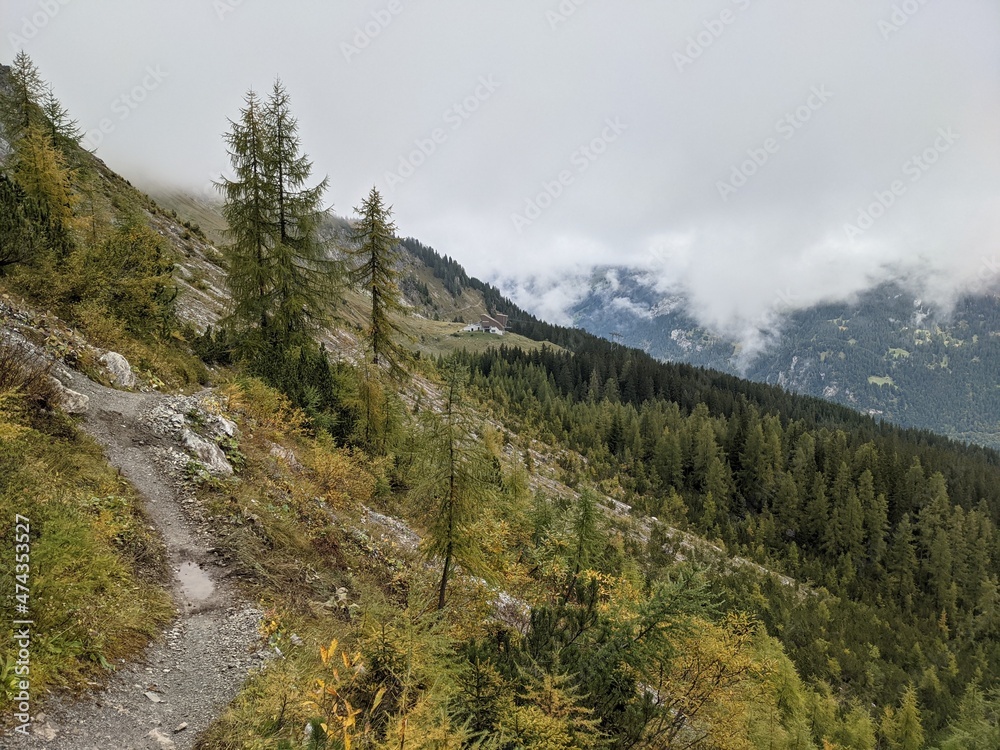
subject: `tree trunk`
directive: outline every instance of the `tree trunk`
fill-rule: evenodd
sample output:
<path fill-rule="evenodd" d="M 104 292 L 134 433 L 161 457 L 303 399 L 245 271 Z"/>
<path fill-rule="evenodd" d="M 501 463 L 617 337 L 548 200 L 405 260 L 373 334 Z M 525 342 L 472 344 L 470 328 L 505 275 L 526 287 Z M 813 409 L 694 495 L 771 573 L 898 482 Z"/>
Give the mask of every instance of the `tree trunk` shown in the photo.
<path fill-rule="evenodd" d="M 446 601 L 446 591 L 452 555 L 452 546 L 449 542 L 445 557 L 441 580 L 439 588 L 438 607 L 439 611 L 444 609 Z"/>

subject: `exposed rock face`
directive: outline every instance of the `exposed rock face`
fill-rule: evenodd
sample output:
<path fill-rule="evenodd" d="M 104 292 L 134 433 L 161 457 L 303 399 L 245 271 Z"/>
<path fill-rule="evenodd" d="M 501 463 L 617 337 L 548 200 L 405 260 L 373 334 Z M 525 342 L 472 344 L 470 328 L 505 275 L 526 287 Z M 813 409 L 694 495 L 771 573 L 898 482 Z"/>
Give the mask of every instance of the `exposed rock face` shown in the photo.
<path fill-rule="evenodd" d="M 218 445 L 200 436 L 188 429 L 184 429 L 181 439 L 184 447 L 196 457 L 207 468 L 210 473 L 227 476 L 233 475 L 234 471 L 222 450 Z"/>
<path fill-rule="evenodd" d="M 98 359 L 107 370 L 111 377 L 112 383 L 116 386 L 122 388 L 130 389 L 136 386 L 136 378 L 129 363 L 125 357 L 118 353 L 108 351 Z"/>

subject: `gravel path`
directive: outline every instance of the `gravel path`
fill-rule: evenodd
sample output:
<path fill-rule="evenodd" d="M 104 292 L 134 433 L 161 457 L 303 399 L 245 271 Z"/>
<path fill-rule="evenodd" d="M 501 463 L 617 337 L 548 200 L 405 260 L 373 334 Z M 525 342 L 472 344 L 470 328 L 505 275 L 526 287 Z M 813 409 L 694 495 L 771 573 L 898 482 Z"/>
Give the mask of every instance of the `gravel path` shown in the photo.
<path fill-rule="evenodd" d="M 146 512 L 164 540 L 175 575 L 172 591 L 179 615 L 139 661 L 120 668 L 103 688 L 75 702 L 59 699 L 51 702 L 46 713 L 35 717 L 33 737 L 0 736 L 0 748 L 35 750 L 189 750 L 202 732 L 237 693 L 249 670 L 260 665 L 265 657 L 257 630 L 262 613 L 240 596 L 226 578 L 226 569 L 212 560 L 210 531 L 186 515 L 174 468 L 167 458 L 176 447 L 174 440 L 155 431 L 148 415 L 170 399 L 160 394 L 131 393 L 105 388 L 76 373 L 61 372 L 58 377 L 70 388 L 90 397 L 83 428 L 103 446 L 110 463 L 121 471 L 144 498 Z"/>

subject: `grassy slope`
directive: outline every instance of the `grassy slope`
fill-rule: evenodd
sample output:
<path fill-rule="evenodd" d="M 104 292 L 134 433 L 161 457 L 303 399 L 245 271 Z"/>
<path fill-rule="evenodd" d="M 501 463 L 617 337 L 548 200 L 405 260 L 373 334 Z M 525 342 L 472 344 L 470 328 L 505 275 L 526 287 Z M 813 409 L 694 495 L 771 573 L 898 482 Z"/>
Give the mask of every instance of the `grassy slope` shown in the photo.
<path fill-rule="evenodd" d="M 463 323 L 453 322 L 459 318 L 465 323 L 477 321 L 486 308 L 482 293 L 466 288 L 458 299 L 450 294 L 427 266 L 405 253 L 400 268 L 401 274 L 427 286 L 430 302 L 411 294 L 405 299 L 412 312 L 398 321 L 409 338 L 407 345 L 424 356 L 446 355 L 463 349 L 475 353 L 503 344 L 531 351 L 539 349 L 543 344 L 513 333 L 500 337 L 489 334 L 460 333 Z M 187 310 L 188 300 L 205 302 L 197 307 L 211 307 L 220 312 L 224 303 L 224 295 L 221 291 L 223 275 L 217 265 L 218 257 L 202 247 L 186 247 L 186 257 L 181 259 L 180 279 L 186 279 L 182 286 L 181 308 Z M 156 202 L 170 214 L 176 213 L 177 221 L 199 225 L 211 242 L 221 242 L 226 225 L 219 211 L 219 205 L 176 191 L 162 191 L 154 192 Z M 368 299 L 357 291 L 344 289 L 336 313 L 337 325 L 356 335 L 365 327 Z M 337 242 L 343 242 L 346 223 L 335 219 L 333 231 Z M 335 342 L 340 345 L 344 338 L 337 336 Z"/>
<path fill-rule="evenodd" d="M 461 323 L 450 323 L 413 317 L 406 321 L 406 329 L 414 338 L 414 347 L 423 355 L 447 355 L 457 351 L 465 350 L 474 353 L 479 353 L 488 349 L 502 345 L 521 348 L 528 352 L 540 349 L 543 344 L 516 334 L 507 334 L 501 337 L 493 334 L 465 332 L 460 330 L 465 326 Z"/>

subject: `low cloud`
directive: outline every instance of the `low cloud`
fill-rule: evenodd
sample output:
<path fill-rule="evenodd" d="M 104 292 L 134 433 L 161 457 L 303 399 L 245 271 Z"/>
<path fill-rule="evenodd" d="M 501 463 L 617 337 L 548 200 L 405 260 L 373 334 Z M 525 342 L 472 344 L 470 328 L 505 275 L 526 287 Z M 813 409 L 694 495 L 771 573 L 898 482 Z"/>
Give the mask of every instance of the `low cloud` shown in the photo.
<path fill-rule="evenodd" d="M 346 4 L 312 0 L 289 4 L 225 1 L 224 11 L 205 0 L 64 2 L 43 20 L 36 0 L 7 0 L 0 9 L 0 28 L 16 33 L 34 23 L 23 44 L 84 128 L 92 132 L 112 117 L 113 131 L 103 132 L 98 154 L 134 181 L 168 182 L 198 193 L 227 165 L 222 136 L 248 88 L 266 89 L 277 74 L 286 82 L 316 173 L 331 176 L 330 204 L 346 215 L 374 182 L 388 193 L 400 230 L 461 261 L 475 275 L 496 282 L 526 308 L 561 323 L 589 285 L 594 267 L 631 266 L 651 275 L 663 293 L 682 293 L 701 323 L 749 341 L 765 338 L 787 310 L 851 296 L 887 278 L 901 278 L 944 306 L 965 290 L 995 289 L 1000 271 L 1000 99 L 1000 6 L 990 0 L 956 0 L 952 3 L 873 0 L 775 5 L 754 0 L 716 0 L 699 4 L 625 4 L 591 0 L 554 19 L 560 4 L 518 0 L 501 4 L 376 0 Z M 119 120 L 113 103 L 143 80 L 150 68 L 170 74 Z"/>

